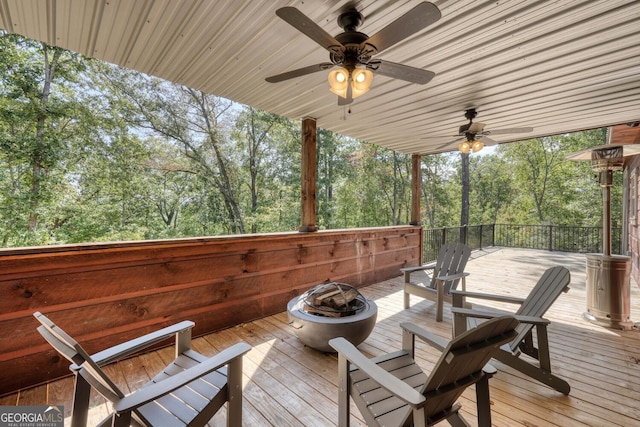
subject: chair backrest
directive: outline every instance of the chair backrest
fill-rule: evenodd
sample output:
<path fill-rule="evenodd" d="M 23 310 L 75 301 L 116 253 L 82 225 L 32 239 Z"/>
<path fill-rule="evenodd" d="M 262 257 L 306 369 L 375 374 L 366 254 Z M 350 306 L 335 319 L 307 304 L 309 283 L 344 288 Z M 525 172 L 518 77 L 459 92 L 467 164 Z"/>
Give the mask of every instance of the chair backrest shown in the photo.
<path fill-rule="evenodd" d="M 471 253 L 469 247 L 462 243 L 457 242 L 455 243 L 446 243 L 440 248 L 430 285 L 431 288 L 436 288 L 436 277 L 458 274 L 463 272 Z M 446 281 L 444 284 L 444 292 L 446 295 L 450 294 L 451 289 L 456 289 L 460 279 Z"/>
<path fill-rule="evenodd" d="M 427 398 L 427 408 L 428 416 L 440 413 L 453 405 L 467 387 L 482 379 L 483 368 L 493 356 L 495 351 L 502 345 L 512 340 L 516 335 L 515 329 L 519 323 L 513 316 L 502 316 L 482 323 L 478 326 L 469 330 L 452 340 L 444 350 L 426 382 L 424 393 Z"/>
<path fill-rule="evenodd" d="M 536 284 L 515 314 L 518 315 L 538 317 L 543 317 L 546 312 L 562 293 L 568 291 L 570 282 L 570 272 L 566 267 L 560 266 L 555 266 L 546 270 Z M 519 344 L 533 327 L 532 324 L 521 323 L 517 329 L 518 335 L 509 346 L 514 350 L 517 348 Z"/>
<path fill-rule="evenodd" d="M 83 376 L 87 381 L 91 385 L 106 398 L 113 401 L 125 396 L 104 372 L 93 360 L 87 352 L 71 337 L 40 312 L 35 312 L 34 317 L 42 324 L 37 329 L 46 341 L 63 356 L 71 362 L 77 367 L 77 374 Z"/>

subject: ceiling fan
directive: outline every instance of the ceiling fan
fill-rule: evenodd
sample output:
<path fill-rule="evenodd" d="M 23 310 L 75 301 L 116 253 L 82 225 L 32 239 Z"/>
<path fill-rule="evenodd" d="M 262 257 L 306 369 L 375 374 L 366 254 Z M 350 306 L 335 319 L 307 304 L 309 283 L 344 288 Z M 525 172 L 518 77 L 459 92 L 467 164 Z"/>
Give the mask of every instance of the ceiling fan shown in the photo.
<path fill-rule="evenodd" d="M 440 19 L 441 14 L 437 6 L 429 2 L 422 2 L 400 17 L 370 37 L 356 29 L 363 23 L 363 15 L 353 8 L 344 11 L 338 18 L 338 25 L 345 31 L 333 37 L 295 7 L 284 7 L 275 11 L 278 16 L 324 48 L 329 51 L 329 61 L 293 70 L 266 78 L 266 82 L 275 83 L 340 66 L 340 69 L 329 72 L 330 90 L 339 96 L 338 105 L 350 105 L 354 98 L 368 91 L 373 79 L 373 73 L 418 84 L 426 84 L 435 76 L 433 72 L 375 58 L 376 55 Z"/>
<path fill-rule="evenodd" d="M 451 137 L 457 138 L 442 145 L 437 149 L 444 149 L 459 141 L 458 150 L 466 154 L 470 151 L 475 152 L 480 151 L 483 147 L 497 144 L 498 142 L 488 137 L 491 135 L 497 135 L 517 133 L 526 133 L 534 131 L 532 127 L 524 127 L 493 130 L 484 130 L 486 124 L 472 121 L 477 115 L 476 108 L 472 108 L 465 111 L 465 116 L 470 122 L 459 127 L 459 133 Z M 427 138 L 437 138 L 442 139 L 443 137 L 431 136 Z M 464 137 L 465 139 L 460 141 L 459 137 Z"/>

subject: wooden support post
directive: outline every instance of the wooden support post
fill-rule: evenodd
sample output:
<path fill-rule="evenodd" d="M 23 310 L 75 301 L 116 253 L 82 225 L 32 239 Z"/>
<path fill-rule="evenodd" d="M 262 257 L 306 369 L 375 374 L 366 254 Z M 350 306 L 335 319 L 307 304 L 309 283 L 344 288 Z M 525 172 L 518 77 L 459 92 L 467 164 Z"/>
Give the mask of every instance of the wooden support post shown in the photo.
<path fill-rule="evenodd" d="M 411 184 L 412 192 L 411 225 L 421 225 L 421 217 L 420 213 L 421 199 L 420 195 L 421 183 L 421 155 L 417 154 L 412 154 L 412 167 Z"/>
<path fill-rule="evenodd" d="M 301 175 L 302 180 L 301 191 L 301 223 L 300 232 L 312 232 L 317 231 L 316 218 L 316 168 L 317 164 L 316 141 L 317 132 L 316 127 L 316 120 L 312 118 L 304 118 L 302 121 L 302 162 Z"/>

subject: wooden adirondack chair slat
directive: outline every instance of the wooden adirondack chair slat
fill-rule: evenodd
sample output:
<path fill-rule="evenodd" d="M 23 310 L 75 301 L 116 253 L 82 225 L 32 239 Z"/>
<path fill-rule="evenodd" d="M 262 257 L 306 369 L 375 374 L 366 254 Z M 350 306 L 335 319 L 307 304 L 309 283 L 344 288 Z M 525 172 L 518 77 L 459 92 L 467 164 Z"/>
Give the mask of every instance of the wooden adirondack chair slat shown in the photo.
<path fill-rule="evenodd" d="M 518 322 L 512 315 L 491 320 L 459 336 L 446 345 L 438 361 L 428 376 L 418 367 L 413 356 L 415 339 L 403 339 L 403 350 L 371 359 L 366 358 L 353 345 L 343 338 L 336 338 L 330 341 L 330 345 L 337 350 L 339 357 L 339 425 L 345 427 L 349 425 L 349 394 L 369 426 L 404 426 L 412 420 L 418 425 L 432 425 L 446 418 L 454 425 L 467 425 L 459 412 L 460 406 L 455 402 L 467 387 L 476 384 L 479 426 L 491 426 L 489 400 L 488 375 L 483 372 L 483 368 L 500 346 L 514 338 Z M 431 334 L 412 324 L 401 324 L 404 333 L 417 337 L 438 348 L 442 348 L 442 339 L 430 340 Z"/>
<path fill-rule="evenodd" d="M 522 300 L 519 307 L 514 313 L 515 317 L 519 319 L 520 323 L 516 330 L 517 336 L 500 350 L 494 357 L 500 361 L 513 367 L 545 384 L 565 394 L 569 394 L 571 388 L 567 382 L 551 373 L 547 328 L 548 322 L 542 317 L 562 293 L 568 291 L 570 282 L 570 271 L 561 265 L 546 270 L 524 300 Z M 493 299 L 501 301 L 512 302 L 497 296 L 459 291 L 452 291 L 452 298 L 453 303 L 452 312 L 454 319 L 454 336 L 459 335 L 469 328 L 476 326 L 488 317 L 505 315 L 503 311 L 491 313 L 486 310 L 471 310 L 462 308 L 463 297 L 489 300 Z M 539 361 L 537 366 L 520 358 L 522 352 Z M 532 331 L 536 328 L 537 345 Z"/>
<path fill-rule="evenodd" d="M 114 411 L 101 425 L 127 426 L 131 424 L 153 426 L 204 426 L 226 402 L 227 404 L 227 426 L 242 426 L 242 357 L 252 348 L 245 343 L 239 343 L 222 351 L 216 356 L 206 357 L 190 349 L 192 322 L 182 322 L 90 356 L 79 344 L 41 313 L 34 313 L 35 318 L 42 324 L 37 330 L 58 352 L 73 363 L 70 368 L 76 375 L 76 385 L 71 426 L 75 427 L 84 426 L 86 422 L 89 402 L 89 385 L 113 403 Z M 126 396 L 106 374 L 101 366 L 174 336 L 177 356 L 166 368 L 141 388 Z"/>
<path fill-rule="evenodd" d="M 464 269 L 470 256 L 471 251 L 467 246 L 461 243 L 447 243 L 441 247 L 435 263 L 419 266 L 402 268 L 401 271 L 404 275 L 404 306 L 407 310 L 410 306 L 410 295 L 418 296 L 436 302 L 436 321 L 442 321 L 444 301 L 451 304 L 450 290 L 456 289 L 459 283 L 462 282 L 462 289 L 466 291 L 466 275 Z M 411 282 L 411 274 L 416 272 L 424 272 L 427 278 L 427 282 Z M 430 276 L 427 272 L 431 271 Z"/>

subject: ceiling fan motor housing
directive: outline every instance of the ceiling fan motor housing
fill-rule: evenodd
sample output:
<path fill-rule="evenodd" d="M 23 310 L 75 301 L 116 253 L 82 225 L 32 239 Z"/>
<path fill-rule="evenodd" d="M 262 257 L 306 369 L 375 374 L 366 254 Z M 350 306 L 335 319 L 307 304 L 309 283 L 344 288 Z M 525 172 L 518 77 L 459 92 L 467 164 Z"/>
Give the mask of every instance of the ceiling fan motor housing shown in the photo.
<path fill-rule="evenodd" d="M 369 47 L 364 55 L 360 48 L 361 44 L 370 37 L 366 34 L 356 30 L 363 22 L 363 16 L 355 8 L 342 13 L 338 18 L 337 22 L 340 27 L 344 29 L 344 32 L 335 36 L 335 39 L 343 45 L 345 49 L 338 52 L 331 52 L 330 57 L 331 61 L 337 65 L 343 65 L 351 71 L 357 64 L 362 63 L 366 64 L 371 57 L 376 51 L 372 52 Z"/>
<path fill-rule="evenodd" d="M 470 122 L 470 124 L 472 120 L 476 118 L 477 114 L 477 112 L 475 108 L 471 108 L 471 109 L 466 110 L 465 114 L 465 118 L 467 118 Z"/>
<path fill-rule="evenodd" d="M 360 51 L 360 44 L 369 38 L 365 33 L 355 32 L 345 32 L 338 35 L 334 38 L 344 46 L 344 50 L 331 51 L 330 56 L 330 60 L 337 65 L 343 65 L 347 68 L 354 68 L 359 63 L 366 63 L 370 58 L 370 54 L 362 55 Z"/>
<path fill-rule="evenodd" d="M 340 14 L 337 19 L 337 24 L 347 32 L 355 32 L 358 27 L 363 23 L 364 19 L 361 13 L 354 9 L 350 9 Z"/>

